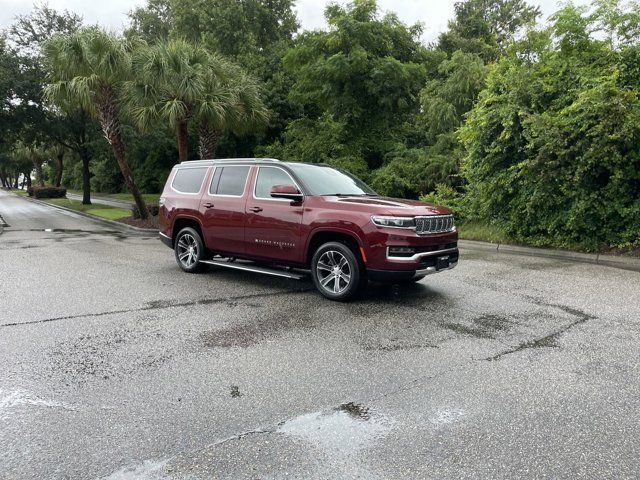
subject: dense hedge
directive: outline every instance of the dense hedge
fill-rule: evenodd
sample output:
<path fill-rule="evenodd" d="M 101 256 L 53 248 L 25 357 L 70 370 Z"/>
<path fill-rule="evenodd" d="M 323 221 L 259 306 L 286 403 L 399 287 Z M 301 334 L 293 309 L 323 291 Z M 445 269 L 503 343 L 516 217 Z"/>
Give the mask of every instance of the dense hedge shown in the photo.
<path fill-rule="evenodd" d="M 148 202 L 147 207 L 151 216 L 157 216 L 159 212 L 159 205 L 157 204 L 149 204 Z M 140 214 L 138 208 L 136 204 L 132 204 L 131 209 L 133 218 L 137 218 L 136 219 L 140 218 Z"/>
<path fill-rule="evenodd" d="M 66 197 L 67 192 L 66 188 L 50 186 L 43 187 L 35 186 L 31 186 L 27 190 L 28 195 L 37 198 L 62 198 Z"/>

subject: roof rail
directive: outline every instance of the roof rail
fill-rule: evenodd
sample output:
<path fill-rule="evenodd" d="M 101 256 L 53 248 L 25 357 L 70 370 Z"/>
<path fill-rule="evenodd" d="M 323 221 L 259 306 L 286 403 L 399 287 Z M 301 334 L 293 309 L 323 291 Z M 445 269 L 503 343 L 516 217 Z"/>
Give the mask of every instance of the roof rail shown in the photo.
<path fill-rule="evenodd" d="M 185 161 L 180 163 L 180 165 L 187 165 L 191 166 L 198 165 L 210 165 L 220 163 L 247 163 L 270 162 L 281 162 L 277 159 L 267 158 L 228 158 L 226 159 L 217 159 L 199 160 Z"/>

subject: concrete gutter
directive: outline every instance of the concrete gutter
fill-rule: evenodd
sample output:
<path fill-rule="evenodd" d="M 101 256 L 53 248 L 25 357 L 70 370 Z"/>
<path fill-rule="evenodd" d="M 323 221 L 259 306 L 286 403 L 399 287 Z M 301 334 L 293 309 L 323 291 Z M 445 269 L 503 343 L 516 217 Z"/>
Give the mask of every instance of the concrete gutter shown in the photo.
<path fill-rule="evenodd" d="M 152 229 L 140 228 L 112 220 L 106 219 L 80 211 L 57 205 L 28 197 L 21 197 L 27 200 L 36 203 L 65 211 L 76 214 L 107 225 L 121 229 L 129 230 L 132 233 L 139 235 L 147 235 L 149 234 L 158 235 L 158 229 Z"/>
<path fill-rule="evenodd" d="M 577 262 L 594 264 L 635 271 L 640 271 L 640 258 L 628 256 L 620 256 L 595 253 L 594 254 L 560 250 L 529 247 L 469 240 L 459 240 L 459 247 L 463 249 L 503 254 L 524 255 L 528 256 L 573 261 Z"/>

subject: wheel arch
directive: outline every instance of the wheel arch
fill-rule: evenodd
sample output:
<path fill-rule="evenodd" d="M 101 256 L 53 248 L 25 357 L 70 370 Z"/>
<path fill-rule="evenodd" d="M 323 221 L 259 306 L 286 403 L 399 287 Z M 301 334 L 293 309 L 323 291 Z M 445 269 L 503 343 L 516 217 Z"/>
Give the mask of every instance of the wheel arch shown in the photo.
<path fill-rule="evenodd" d="M 183 228 L 190 227 L 195 229 L 199 234 L 206 248 L 206 244 L 202 226 L 197 218 L 188 216 L 180 216 L 175 219 L 172 230 L 172 245 L 176 246 L 175 245 L 175 240 L 177 235 Z"/>
<path fill-rule="evenodd" d="M 311 263 L 311 260 L 318 247 L 327 242 L 335 241 L 346 244 L 353 252 L 360 261 L 364 262 L 362 251 L 363 245 L 362 240 L 354 233 L 350 231 L 335 228 L 315 229 L 309 237 L 309 241 L 307 243 L 305 255 L 305 264 L 310 267 Z"/>

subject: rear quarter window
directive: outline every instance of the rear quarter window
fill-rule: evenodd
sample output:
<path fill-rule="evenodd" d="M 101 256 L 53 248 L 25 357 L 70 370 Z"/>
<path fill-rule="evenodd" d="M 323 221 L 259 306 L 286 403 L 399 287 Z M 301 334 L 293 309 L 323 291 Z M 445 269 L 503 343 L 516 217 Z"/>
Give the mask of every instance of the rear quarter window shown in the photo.
<path fill-rule="evenodd" d="M 171 185 L 173 189 L 181 193 L 198 193 L 200 190 L 207 170 L 207 166 L 202 168 L 185 168 L 177 170 Z"/>

